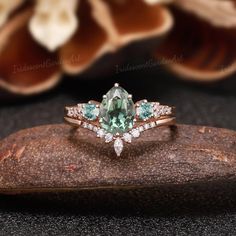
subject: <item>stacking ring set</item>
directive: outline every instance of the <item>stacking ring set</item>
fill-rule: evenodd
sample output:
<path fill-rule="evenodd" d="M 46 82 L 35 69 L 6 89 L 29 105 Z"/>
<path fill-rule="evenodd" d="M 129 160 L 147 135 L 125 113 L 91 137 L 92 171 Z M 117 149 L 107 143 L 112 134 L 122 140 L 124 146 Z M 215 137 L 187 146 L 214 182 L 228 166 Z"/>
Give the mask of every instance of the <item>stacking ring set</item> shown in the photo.
<path fill-rule="evenodd" d="M 158 102 L 150 102 L 146 100 L 142 100 L 134 103 L 131 95 L 117 83 L 103 97 L 102 103 L 92 100 L 87 103 L 80 103 L 74 106 L 65 106 L 65 116 L 64 118 L 67 123 L 73 126 L 84 128 L 94 132 L 97 137 L 103 139 L 105 143 L 114 143 L 114 149 L 117 156 L 120 156 L 123 150 L 125 143 L 129 144 L 139 137 L 144 131 L 163 126 L 170 126 L 175 124 L 176 120 L 174 107 L 162 105 Z"/>

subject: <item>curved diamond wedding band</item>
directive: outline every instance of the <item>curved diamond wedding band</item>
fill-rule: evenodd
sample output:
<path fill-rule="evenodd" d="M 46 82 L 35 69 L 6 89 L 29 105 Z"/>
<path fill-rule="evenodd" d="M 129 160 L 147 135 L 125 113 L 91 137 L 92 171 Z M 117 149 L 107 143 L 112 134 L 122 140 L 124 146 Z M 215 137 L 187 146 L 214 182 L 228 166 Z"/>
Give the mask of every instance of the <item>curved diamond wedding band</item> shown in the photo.
<path fill-rule="evenodd" d="M 129 95 L 126 90 L 119 86 L 119 84 L 115 84 L 113 88 L 110 89 L 106 95 L 104 95 L 101 103 L 94 101 L 90 101 L 87 103 L 83 103 L 73 106 L 65 107 L 66 114 L 64 120 L 71 125 L 81 127 L 92 131 L 96 133 L 98 138 L 104 139 L 105 143 L 109 143 L 114 142 L 114 148 L 117 156 L 120 156 L 124 146 L 124 143 L 131 143 L 133 139 L 138 138 L 141 134 L 143 132 L 150 129 L 165 125 L 174 125 L 175 121 L 174 108 L 169 106 L 161 105 L 157 102 L 149 102 L 146 100 L 141 100 L 134 104 L 132 99 L 132 95 Z"/>

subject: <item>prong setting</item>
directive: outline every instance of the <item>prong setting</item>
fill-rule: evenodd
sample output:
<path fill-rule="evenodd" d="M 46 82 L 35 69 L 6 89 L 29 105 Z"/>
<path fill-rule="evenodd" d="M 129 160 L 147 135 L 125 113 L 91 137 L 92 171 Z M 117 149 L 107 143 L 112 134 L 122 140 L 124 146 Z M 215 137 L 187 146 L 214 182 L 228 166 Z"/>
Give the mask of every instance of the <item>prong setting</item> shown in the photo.
<path fill-rule="evenodd" d="M 123 101 L 126 104 L 132 103 L 132 110 L 129 108 L 123 113 L 120 111 L 111 111 L 113 112 L 117 112 L 115 116 L 105 116 L 101 111 L 101 107 L 108 102 L 104 101 L 100 103 L 92 100 L 87 103 L 77 104 L 77 106 L 71 107 L 66 107 L 65 110 L 66 113 L 65 120 L 72 125 L 75 125 L 89 130 L 95 133 L 97 137 L 103 139 L 107 143 L 114 142 L 114 148 L 118 157 L 122 152 L 125 143 L 130 144 L 135 139 L 140 137 L 141 133 L 150 129 L 155 128 L 159 126 L 175 122 L 174 112 L 174 108 L 167 106 L 160 105 L 160 102 L 150 102 L 146 99 L 139 101 L 134 104 L 132 100 L 133 98 L 132 94 L 128 94 L 124 89 L 120 87 L 118 83 L 113 86 L 118 89 L 103 96 L 103 99 L 108 99 L 109 101 L 113 101 L 109 98 L 112 96 L 121 100 L 120 103 L 121 105 Z M 106 122 L 104 126 L 104 119 L 111 123 L 116 127 L 122 121 L 125 128 L 123 129 L 111 129 L 106 127 Z M 120 120 L 118 123 L 114 123 L 119 117 L 126 116 L 129 111 L 133 111 L 128 114 L 131 114 L 129 119 Z M 132 121 L 131 125 L 127 127 L 127 122 L 129 122 Z M 122 93 L 122 89 L 126 92 L 124 97 Z M 123 107 L 118 108 L 122 111 Z"/>

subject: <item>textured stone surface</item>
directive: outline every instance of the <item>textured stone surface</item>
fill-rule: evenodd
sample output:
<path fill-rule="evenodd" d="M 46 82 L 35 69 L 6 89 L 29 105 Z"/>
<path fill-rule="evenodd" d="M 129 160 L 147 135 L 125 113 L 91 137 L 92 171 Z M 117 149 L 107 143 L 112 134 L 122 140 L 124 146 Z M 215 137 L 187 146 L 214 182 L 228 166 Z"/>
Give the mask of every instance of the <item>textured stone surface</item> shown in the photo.
<path fill-rule="evenodd" d="M 206 127 L 180 125 L 176 128 L 162 127 L 145 132 L 142 136 L 133 143 L 125 146 L 123 153 L 120 157 L 116 157 L 112 144 L 105 144 L 90 131 L 82 129 L 76 130 L 67 125 L 50 125 L 24 130 L 10 136 L 0 142 L 0 192 L 30 192 L 85 189 L 104 188 L 123 188 L 156 187 L 165 185 L 178 187 L 178 185 L 209 184 L 234 184 L 236 180 L 236 132 L 228 130 Z"/>

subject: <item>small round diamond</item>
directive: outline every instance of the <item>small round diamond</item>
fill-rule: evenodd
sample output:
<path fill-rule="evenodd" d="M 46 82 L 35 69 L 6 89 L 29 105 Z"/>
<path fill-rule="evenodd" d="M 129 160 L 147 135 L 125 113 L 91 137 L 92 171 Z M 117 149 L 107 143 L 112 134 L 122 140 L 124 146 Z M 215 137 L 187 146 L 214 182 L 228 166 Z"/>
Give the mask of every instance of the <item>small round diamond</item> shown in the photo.
<path fill-rule="evenodd" d="M 144 102 L 142 103 L 141 103 L 137 109 L 137 114 L 141 120 L 147 120 L 152 117 L 153 117 L 154 113 L 153 104 L 148 102 Z"/>
<path fill-rule="evenodd" d="M 131 133 L 134 138 L 138 138 L 140 135 L 140 133 L 138 129 L 135 129 L 131 131 Z"/>
<path fill-rule="evenodd" d="M 93 125 L 91 124 L 89 124 L 88 127 L 89 130 L 93 130 Z"/>
<path fill-rule="evenodd" d="M 145 130 L 149 129 L 150 128 L 149 124 L 145 124 L 144 126 Z"/>
<path fill-rule="evenodd" d="M 154 106 L 154 117 L 159 118 L 161 114 L 161 108 L 162 106 L 158 103 L 157 102 Z"/>
<path fill-rule="evenodd" d="M 97 132 L 97 136 L 101 138 L 103 138 L 104 137 L 106 133 L 105 130 L 101 129 L 100 128 Z"/>
<path fill-rule="evenodd" d="M 139 132 L 143 132 L 144 131 L 144 127 L 142 126 L 139 127 Z"/>
<path fill-rule="evenodd" d="M 128 133 L 125 133 L 123 136 L 124 141 L 130 143 L 131 143 L 132 139 L 132 135 Z"/>
<path fill-rule="evenodd" d="M 171 107 L 158 105 L 158 107 L 157 105 L 154 113 L 154 116 L 157 118 L 161 116 L 167 115 L 171 115 L 172 111 L 172 108 Z"/>
<path fill-rule="evenodd" d="M 93 128 L 94 133 L 95 132 L 99 131 L 98 130 L 98 129 L 95 125 Z"/>
<path fill-rule="evenodd" d="M 157 127 L 156 126 L 155 122 L 151 122 L 150 125 L 151 128 Z"/>
<path fill-rule="evenodd" d="M 107 133 L 105 136 L 105 142 L 108 143 L 112 141 L 113 139 L 113 135 L 111 133 Z"/>
<path fill-rule="evenodd" d="M 91 104 L 87 103 L 89 104 L 84 104 L 82 111 L 83 117 L 88 120 L 96 120 L 99 114 L 99 110 L 95 104 Z"/>
<path fill-rule="evenodd" d="M 83 128 L 87 129 L 88 127 L 88 125 L 85 121 L 82 126 Z"/>
<path fill-rule="evenodd" d="M 172 111 L 171 107 L 166 107 L 165 112 L 166 115 L 170 115 L 172 112 Z"/>

